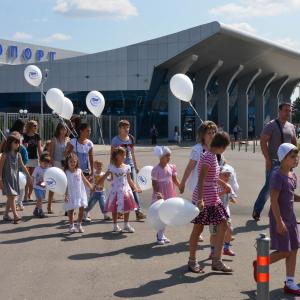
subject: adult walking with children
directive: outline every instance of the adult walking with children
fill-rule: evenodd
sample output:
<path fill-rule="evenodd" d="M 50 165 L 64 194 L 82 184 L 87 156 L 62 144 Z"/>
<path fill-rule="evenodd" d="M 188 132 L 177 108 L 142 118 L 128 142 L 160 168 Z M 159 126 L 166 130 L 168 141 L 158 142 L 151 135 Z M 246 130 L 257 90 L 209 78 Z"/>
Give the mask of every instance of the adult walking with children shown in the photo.
<path fill-rule="evenodd" d="M 278 111 L 278 118 L 270 121 L 263 129 L 260 139 L 261 149 L 265 159 L 265 181 L 264 185 L 259 194 L 255 202 L 253 210 L 252 216 L 255 221 L 260 221 L 260 216 L 265 204 L 269 197 L 270 193 L 270 188 L 269 184 L 271 175 L 273 171 L 279 167 L 279 162 L 277 152 L 280 145 L 284 143 L 289 143 L 293 144 L 297 147 L 297 142 L 295 129 L 293 125 L 289 122 L 291 114 L 291 103 L 280 103 Z"/>

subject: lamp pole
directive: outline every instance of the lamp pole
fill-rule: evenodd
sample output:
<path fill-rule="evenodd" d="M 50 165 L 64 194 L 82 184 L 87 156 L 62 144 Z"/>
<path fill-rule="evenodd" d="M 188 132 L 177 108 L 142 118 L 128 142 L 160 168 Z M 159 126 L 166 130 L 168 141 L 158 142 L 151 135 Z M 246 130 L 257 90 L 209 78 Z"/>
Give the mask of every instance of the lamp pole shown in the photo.
<path fill-rule="evenodd" d="M 44 107 L 43 103 L 44 89 L 44 84 L 47 80 L 48 79 L 49 69 L 45 69 L 43 79 L 41 83 L 41 93 L 40 104 L 41 108 L 40 127 L 40 133 L 43 140 L 44 137 Z"/>

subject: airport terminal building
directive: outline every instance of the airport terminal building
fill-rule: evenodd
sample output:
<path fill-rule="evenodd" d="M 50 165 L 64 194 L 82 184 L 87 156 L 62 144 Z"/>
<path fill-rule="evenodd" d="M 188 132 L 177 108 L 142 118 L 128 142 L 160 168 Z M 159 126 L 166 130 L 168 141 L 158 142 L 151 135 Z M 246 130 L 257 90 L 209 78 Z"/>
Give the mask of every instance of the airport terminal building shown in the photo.
<path fill-rule="evenodd" d="M 255 135 L 259 134 L 264 124 L 268 119 L 276 117 L 278 104 L 282 101 L 289 101 L 294 90 L 300 81 L 300 54 L 285 47 L 235 29 L 217 22 L 212 22 L 176 33 L 117 49 L 92 54 L 88 54 L 8 41 L 0 39 L 0 112 L 15 112 L 22 108 L 34 112 L 40 112 L 40 92 L 26 83 L 23 75 L 26 64 L 35 64 L 43 70 L 49 69 L 48 78 L 44 86 L 45 91 L 53 87 L 60 88 L 73 102 L 76 113 L 87 109 L 85 105 L 85 97 L 90 90 L 100 90 L 107 101 L 103 115 L 135 116 L 137 121 L 137 138 L 148 138 L 151 126 L 155 124 L 158 129 L 160 137 L 173 139 L 174 127 L 178 127 L 183 138 L 190 138 L 198 122 L 188 104 L 181 102 L 173 96 L 169 89 L 169 80 L 175 73 L 185 73 L 192 79 L 194 86 L 193 104 L 203 120 L 211 119 L 229 132 L 238 123 L 242 129 L 243 136 L 247 137 L 250 124 L 254 129 Z"/>

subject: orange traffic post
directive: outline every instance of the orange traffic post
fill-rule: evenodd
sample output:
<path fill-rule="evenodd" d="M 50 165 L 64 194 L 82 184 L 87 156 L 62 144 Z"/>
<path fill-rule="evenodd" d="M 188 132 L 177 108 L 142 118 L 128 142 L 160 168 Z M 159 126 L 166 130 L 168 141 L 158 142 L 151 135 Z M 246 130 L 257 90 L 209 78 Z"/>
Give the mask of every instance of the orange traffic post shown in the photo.
<path fill-rule="evenodd" d="M 260 234 L 260 236 L 256 239 L 257 241 L 257 296 L 257 300 L 269 300 L 269 278 L 270 280 L 269 271 L 270 258 L 269 254 L 270 240 L 265 234 Z"/>

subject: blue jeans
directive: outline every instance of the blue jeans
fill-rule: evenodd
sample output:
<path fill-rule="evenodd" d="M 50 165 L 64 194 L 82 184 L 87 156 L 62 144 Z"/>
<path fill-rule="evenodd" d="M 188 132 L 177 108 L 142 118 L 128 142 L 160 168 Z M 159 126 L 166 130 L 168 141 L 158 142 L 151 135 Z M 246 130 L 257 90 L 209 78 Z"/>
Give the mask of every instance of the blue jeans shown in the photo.
<path fill-rule="evenodd" d="M 95 191 L 95 192 L 91 194 L 88 204 L 87 208 L 85 210 L 87 213 L 90 212 L 97 202 L 98 202 L 102 213 L 104 214 L 108 212 L 105 211 L 105 205 L 106 199 L 105 192 L 103 191 Z"/>
<path fill-rule="evenodd" d="M 133 168 L 131 165 L 131 177 L 135 184 L 136 184 L 137 176 L 136 170 L 134 166 Z M 133 192 L 133 194 L 135 201 L 137 205 L 138 210 L 140 210 L 141 206 L 140 205 L 140 200 L 139 196 L 137 192 Z"/>
<path fill-rule="evenodd" d="M 254 211 L 259 214 L 261 214 L 262 210 L 263 210 L 264 206 L 268 199 L 270 195 L 270 181 L 271 175 L 273 171 L 279 168 L 280 164 L 281 163 L 277 160 L 272 160 L 272 167 L 270 171 L 266 171 L 266 176 L 265 183 L 259 194 L 257 199 L 254 205 Z"/>

